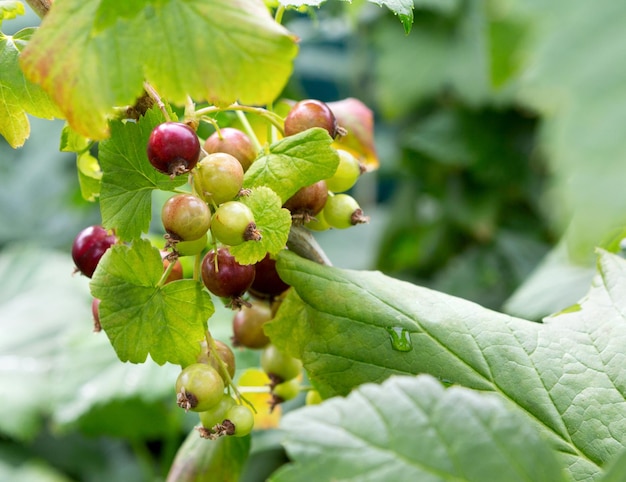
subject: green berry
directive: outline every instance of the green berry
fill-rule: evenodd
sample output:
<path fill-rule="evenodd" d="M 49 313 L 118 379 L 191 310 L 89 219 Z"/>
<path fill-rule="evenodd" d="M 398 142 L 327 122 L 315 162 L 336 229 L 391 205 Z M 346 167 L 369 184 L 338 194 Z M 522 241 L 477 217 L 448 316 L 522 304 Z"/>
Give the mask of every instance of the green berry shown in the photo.
<path fill-rule="evenodd" d="M 333 228 L 342 229 L 348 228 L 357 224 L 366 223 L 370 220 L 364 215 L 357 201 L 352 197 L 346 194 L 337 194 L 329 197 L 324 208 L 323 215 L 327 223 Z"/>
<path fill-rule="evenodd" d="M 226 420 L 230 421 L 234 426 L 234 431 L 233 436 L 240 437 L 247 435 L 252 431 L 254 424 L 254 415 L 252 411 L 249 407 L 242 405 L 235 405 L 230 407 L 226 414 Z"/>
<path fill-rule="evenodd" d="M 212 224 L 211 231 L 215 239 L 224 244 L 231 246 L 235 246 L 249 240 L 260 240 L 261 236 L 256 227 L 253 214 L 249 207 L 238 201 L 231 201 L 221 204 L 215 212 L 211 221 Z"/>
<path fill-rule="evenodd" d="M 212 366 L 202 363 L 195 363 L 184 368 L 179 375 L 176 382 L 177 403 L 182 409 L 199 412 L 205 411 L 216 405 L 222 398 L 224 391 L 224 383 L 222 378 Z"/>
<path fill-rule="evenodd" d="M 349 190 L 356 183 L 360 176 L 361 170 L 359 161 L 349 152 L 341 149 L 337 149 L 340 161 L 336 170 L 332 177 L 326 179 L 326 183 L 329 190 L 333 192 L 343 192 Z"/>

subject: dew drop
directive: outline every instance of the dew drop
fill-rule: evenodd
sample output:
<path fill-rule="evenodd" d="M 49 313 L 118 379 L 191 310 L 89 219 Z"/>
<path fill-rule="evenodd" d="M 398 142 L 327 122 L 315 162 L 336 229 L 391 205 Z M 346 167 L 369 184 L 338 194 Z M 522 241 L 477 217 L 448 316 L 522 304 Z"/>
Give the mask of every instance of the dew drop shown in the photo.
<path fill-rule="evenodd" d="M 410 333 L 407 329 L 397 326 L 392 327 L 386 327 L 386 331 L 389 333 L 392 346 L 394 350 L 403 352 L 407 352 L 412 350 L 412 343 L 410 339 Z"/>

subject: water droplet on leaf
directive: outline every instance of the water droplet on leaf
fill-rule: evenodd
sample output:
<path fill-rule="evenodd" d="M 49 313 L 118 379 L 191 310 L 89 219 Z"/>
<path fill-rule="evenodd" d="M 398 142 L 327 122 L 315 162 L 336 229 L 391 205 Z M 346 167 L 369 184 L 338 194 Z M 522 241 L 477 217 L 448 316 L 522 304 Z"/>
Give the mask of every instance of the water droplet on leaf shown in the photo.
<path fill-rule="evenodd" d="M 394 350 L 403 352 L 407 352 L 412 350 L 412 343 L 410 337 L 410 333 L 407 329 L 397 326 L 392 327 L 386 327 L 386 331 L 389 333 L 392 346 Z"/>

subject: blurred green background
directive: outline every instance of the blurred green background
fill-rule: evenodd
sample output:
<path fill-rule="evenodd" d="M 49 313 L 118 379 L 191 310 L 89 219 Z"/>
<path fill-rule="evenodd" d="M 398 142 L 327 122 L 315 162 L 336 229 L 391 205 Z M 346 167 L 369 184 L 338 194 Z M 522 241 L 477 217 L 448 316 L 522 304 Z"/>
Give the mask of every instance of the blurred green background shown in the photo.
<path fill-rule="evenodd" d="M 310 14 L 287 11 L 284 24 L 302 39 L 293 79 L 283 94 L 292 98 L 312 97 L 330 101 L 356 96 L 374 110 L 380 170 L 364 175 L 352 192 L 372 220 L 368 225 L 316 234 L 333 263 L 344 268 L 373 269 L 533 320 L 567 307 L 585 294 L 594 272 L 594 246 L 617 250 L 626 217 L 626 142 L 621 132 L 626 122 L 626 66 L 622 60 L 626 38 L 626 5 L 616 1 L 589 2 L 494 0 L 415 0 L 415 23 L 408 37 L 392 13 L 362 0 L 349 3 L 330 0 Z M 71 241 L 81 228 L 99 221 L 98 207 L 81 200 L 73 155 L 58 152 L 61 123 L 32 119 L 32 136 L 23 148 L 14 151 L 0 138 L 0 446 L 0 480 L 48 481 L 164 480 L 173 455 L 196 419 L 174 407 L 172 398 L 176 367 L 120 364 L 103 334 L 93 334 L 87 279 L 72 275 Z M 243 479 L 260 480 L 284 459 L 272 433 L 253 439 L 253 457 Z M 211 324 L 217 338 L 228 339 L 232 313 L 221 309 Z M 38 22 L 31 14 L 2 24 L 6 34 Z M 253 356 L 238 353 L 241 368 L 256 361 Z"/>

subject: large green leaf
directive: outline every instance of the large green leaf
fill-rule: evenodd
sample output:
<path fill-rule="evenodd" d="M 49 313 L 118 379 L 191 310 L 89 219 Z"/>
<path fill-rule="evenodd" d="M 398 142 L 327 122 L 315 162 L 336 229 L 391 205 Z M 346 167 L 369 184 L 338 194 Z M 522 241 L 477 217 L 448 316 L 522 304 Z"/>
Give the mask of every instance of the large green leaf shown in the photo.
<path fill-rule="evenodd" d="M 559 453 L 562 462 L 576 480 L 593 480 L 600 467 L 626 445 L 626 385 L 623 379 L 626 348 L 625 302 L 622 293 L 626 278 L 626 261 L 604 251 L 599 256 L 601 277 L 580 305 L 580 310 L 561 314 L 540 324 L 494 312 L 467 301 L 386 277 L 380 273 L 344 270 L 318 265 L 286 251 L 278 256 L 278 268 L 282 278 L 296 288 L 289 304 L 266 329 L 275 344 L 302 359 L 313 381 L 324 395 L 346 394 L 355 387 L 365 382 L 380 382 L 392 375 L 426 373 L 466 387 L 497 392 L 522 409 Z"/>
<path fill-rule="evenodd" d="M 110 248 L 101 259 L 90 284 L 93 296 L 101 300 L 99 308 L 101 324 L 121 361 L 144 363 L 148 355 L 160 365 L 167 362 L 184 366 L 195 362 L 200 351 L 200 342 L 204 339 L 207 327 L 207 321 L 214 311 L 212 300 L 201 283 L 195 280 L 185 279 L 167 283 L 161 286 L 160 281 L 163 274 L 163 263 L 159 251 L 146 240 L 136 240 L 132 246 L 116 245 Z"/>
<path fill-rule="evenodd" d="M 26 28 L 11 36 L 0 33 L 0 133 L 13 148 L 22 146 L 30 134 L 30 126 L 27 114 L 49 119 L 61 116 L 60 112 L 41 87 L 27 80 L 19 67 L 19 59 L 20 53 L 28 43 L 35 30 L 31 28 Z M 0 6 L 0 26 L 3 20 L 13 18 L 24 13 L 24 7 L 21 2 L 13 1 L 1 1 Z"/>
<path fill-rule="evenodd" d="M 380 385 L 367 384 L 357 388 L 345 399 L 337 397 L 318 405 L 290 412 L 282 421 L 281 428 L 286 431 L 285 446 L 294 463 L 279 471 L 271 480 L 276 482 L 320 480 L 407 481 L 434 482 L 438 481 L 511 482 L 557 482 L 566 480 L 553 452 L 525 416 L 496 394 L 479 392 L 460 387 L 445 389 L 438 381 L 427 375 L 416 377 L 392 377 Z"/>
<path fill-rule="evenodd" d="M 210 482 L 218 480 L 224 482 L 238 482 L 250 450 L 251 437 L 222 437 L 216 440 L 208 440 L 201 438 L 197 431 L 192 430 L 178 451 L 168 474 L 167 482 Z"/>
<path fill-rule="evenodd" d="M 292 71 L 292 60 L 297 51 L 294 37 L 272 19 L 262 0 L 216 0 L 209 2 L 201 0 L 144 0 L 132 2 L 120 2 L 113 0 L 65 0 L 54 4 L 20 60 L 27 78 L 43 87 L 60 107 L 74 129 L 90 138 L 101 139 L 107 136 L 107 120 L 116 105 L 131 105 L 141 93 L 144 79 L 153 84 L 162 96 L 176 103 L 184 103 L 188 96 L 224 105 L 237 101 L 247 104 L 265 104 L 273 101 L 280 93 Z"/>

